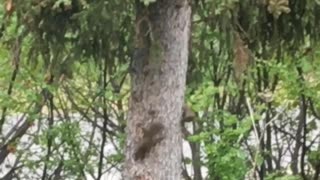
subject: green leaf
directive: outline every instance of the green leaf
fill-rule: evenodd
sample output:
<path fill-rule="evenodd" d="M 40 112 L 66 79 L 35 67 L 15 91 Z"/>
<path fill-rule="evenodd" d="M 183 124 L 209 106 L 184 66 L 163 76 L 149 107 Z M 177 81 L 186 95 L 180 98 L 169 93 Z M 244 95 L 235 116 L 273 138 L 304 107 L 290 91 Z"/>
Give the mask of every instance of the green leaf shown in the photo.
<path fill-rule="evenodd" d="M 139 0 L 144 3 L 144 5 L 148 6 L 148 5 L 157 1 L 158 0 Z"/>

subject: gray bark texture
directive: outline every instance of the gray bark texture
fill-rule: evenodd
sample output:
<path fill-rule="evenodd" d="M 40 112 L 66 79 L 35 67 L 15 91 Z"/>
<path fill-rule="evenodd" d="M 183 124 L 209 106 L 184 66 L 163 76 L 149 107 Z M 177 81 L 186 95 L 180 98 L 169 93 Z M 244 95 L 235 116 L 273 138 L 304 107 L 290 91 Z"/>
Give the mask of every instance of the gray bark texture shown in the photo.
<path fill-rule="evenodd" d="M 184 101 L 184 97 L 188 59 L 188 44 L 190 36 L 191 10 L 188 0 L 158 0 L 148 6 L 144 6 L 139 0 L 136 0 L 136 24 L 135 51 L 131 68 L 131 96 L 129 104 L 128 120 L 126 129 L 127 135 L 125 151 L 125 159 L 123 175 L 125 180 L 178 180 L 182 179 L 181 161 L 182 143 L 181 122 L 182 108 Z"/>

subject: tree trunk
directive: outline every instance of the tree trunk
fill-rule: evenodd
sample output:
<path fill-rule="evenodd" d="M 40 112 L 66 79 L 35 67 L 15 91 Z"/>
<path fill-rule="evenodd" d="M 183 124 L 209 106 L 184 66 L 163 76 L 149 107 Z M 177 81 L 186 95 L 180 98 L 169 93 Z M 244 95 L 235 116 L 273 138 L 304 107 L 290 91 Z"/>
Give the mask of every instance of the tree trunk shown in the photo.
<path fill-rule="evenodd" d="M 129 106 L 127 129 L 127 138 L 125 152 L 126 156 L 123 175 L 124 179 L 133 180 L 137 179 L 146 180 L 181 180 L 181 160 L 182 142 L 181 125 L 180 121 L 182 113 L 182 107 L 184 100 L 188 55 L 188 42 L 190 37 L 191 9 L 187 0 L 158 0 L 148 6 L 144 6 L 139 0 L 136 0 L 137 15 L 135 26 L 136 30 L 135 49 L 131 70 L 131 95 Z"/>

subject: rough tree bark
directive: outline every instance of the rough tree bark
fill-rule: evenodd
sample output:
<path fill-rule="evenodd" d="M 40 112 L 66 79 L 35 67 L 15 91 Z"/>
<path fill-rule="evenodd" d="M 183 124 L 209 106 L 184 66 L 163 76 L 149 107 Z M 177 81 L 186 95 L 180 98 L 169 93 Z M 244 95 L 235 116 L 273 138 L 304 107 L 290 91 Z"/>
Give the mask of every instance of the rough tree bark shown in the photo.
<path fill-rule="evenodd" d="M 127 129 L 127 138 L 125 152 L 126 155 L 123 174 L 124 179 L 129 180 L 141 179 L 142 180 L 177 180 L 181 179 L 181 163 L 182 139 L 180 119 L 182 114 L 182 107 L 184 100 L 188 55 L 188 42 L 190 37 L 191 9 L 188 0 L 158 0 L 148 6 L 144 6 L 139 0 L 136 0 L 136 30 L 135 51 L 131 68 L 131 96 L 129 106 Z"/>

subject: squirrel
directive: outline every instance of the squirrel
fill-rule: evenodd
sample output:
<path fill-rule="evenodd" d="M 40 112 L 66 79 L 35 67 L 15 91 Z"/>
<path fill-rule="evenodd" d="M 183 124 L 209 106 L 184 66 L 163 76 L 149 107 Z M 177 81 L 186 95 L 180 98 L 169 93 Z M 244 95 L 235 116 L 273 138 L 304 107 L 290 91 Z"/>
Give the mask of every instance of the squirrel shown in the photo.
<path fill-rule="evenodd" d="M 182 108 L 182 112 L 181 123 L 180 121 L 181 125 L 181 130 L 184 138 L 185 138 L 191 135 L 191 134 L 187 129 L 185 126 L 185 123 L 187 123 L 195 121 L 196 117 L 196 115 L 194 111 L 186 104 L 184 104 Z"/>
<path fill-rule="evenodd" d="M 183 123 L 190 122 L 194 121 L 194 120 L 196 116 L 196 115 L 192 109 L 186 104 L 184 104 L 182 108 L 182 115 L 181 122 Z"/>
<path fill-rule="evenodd" d="M 156 122 L 152 122 L 147 128 L 145 127 L 141 127 L 143 135 L 141 142 L 138 145 L 134 154 L 134 160 L 143 160 L 146 156 L 151 150 L 154 147 L 159 143 L 165 138 L 163 131 L 164 131 L 164 126 L 162 123 Z M 194 121 L 195 116 L 196 116 L 194 112 L 185 104 L 182 108 L 183 114 L 182 112 L 181 122 L 182 130 L 183 134 L 189 134 L 184 126 L 184 123 Z"/>
<path fill-rule="evenodd" d="M 135 161 L 144 159 L 146 156 L 151 150 L 154 147 L 164 139 L 164 133 L 162 133 L 164 129 L 164 128 L 163 124 L 156 122 L 152 122 L 148 128 L 143 128 L 142 126 L 143 137 L 134 154 L 134 159 L 137 160 Z"/>

